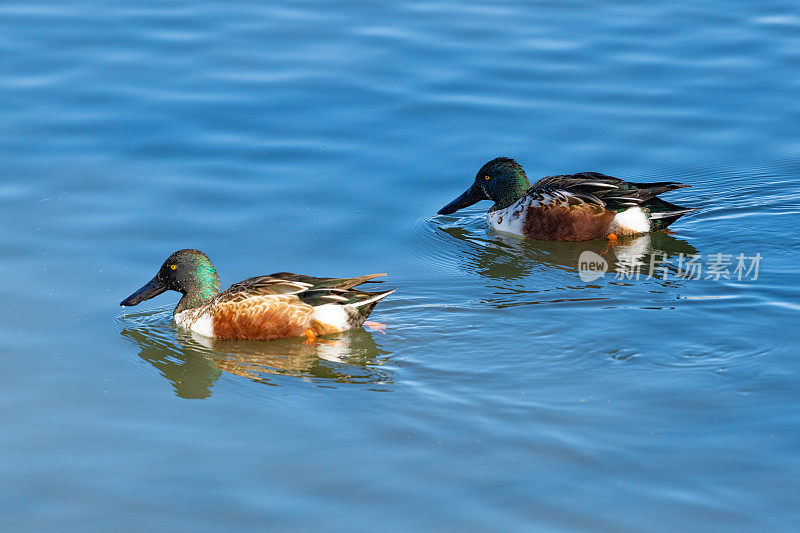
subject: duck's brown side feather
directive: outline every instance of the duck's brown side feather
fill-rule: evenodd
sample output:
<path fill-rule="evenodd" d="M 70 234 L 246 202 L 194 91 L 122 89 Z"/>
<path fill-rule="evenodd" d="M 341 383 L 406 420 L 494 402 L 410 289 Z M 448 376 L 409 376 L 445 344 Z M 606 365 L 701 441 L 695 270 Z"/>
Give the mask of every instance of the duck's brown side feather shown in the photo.
<path fill-rule="evenodd" d="M 312 306 L 302 303 L 295 295 L 267 295 L 263 296 L 252 296 L 241 300 L 237 298 L 227 301 L 217 301 L 211 310 L 214 334 L 216 338 L 227 339 L 269 340 L 280 338 L 302 336 L 311 323 L 313 312 Z"/>
<path fill-rule="evenodd" d="M 586 203 L 574 205 L 567 205 L 559 203 L 529 207 L 522 229 L 524 235 L 529 238 L 542 240 L 563 241 L 581 241 L 606 237 L 610 226 L 616 214 L 596 204 Z"/>

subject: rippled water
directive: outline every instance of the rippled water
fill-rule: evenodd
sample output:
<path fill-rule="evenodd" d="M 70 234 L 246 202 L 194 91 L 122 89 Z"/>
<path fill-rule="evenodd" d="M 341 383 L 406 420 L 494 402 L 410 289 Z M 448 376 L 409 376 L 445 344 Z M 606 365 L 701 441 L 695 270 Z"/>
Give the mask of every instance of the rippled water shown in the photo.
<path fill-rule="evenodd" d="M 800 8 L 793 2 L 444 2 L 355 3 L 291 2 L 9 2 L 0 4 L 0 228 L 0 345 L 4 354 L 0 377 L 1 524 L 4 530 L 113 529 L 514 530 L 795 530 L 800 524 L 800 368 L 795 357 L 800 296 L 795 259 L 799 241 Z M 179 330 L 170 321 L 174 293 L 124 311 L 117 303 L 151 277 L 169 252 L 186 246 L 208 252 L 226 285 L 250 276 L 285 270 L 336 277 L 388 271 L 387 285 L 399 289 L 372 314 L 386 331 L 360 330 L 326 338 L 324 343 L 211 341 Z M 465 188 L 485 161 L 498 155 L 516 156 L 531 177 L 591 169 L 638 181 L 673 180 L 693 185 L 668 196 L 675 203 L 701 208 L 673 225 L 673 234 L 655 234 L 615 245 L 524 241 L 486 229 L 483 203 L 450 217 L 433 214 Z M 758 279 L 692 279 L 650 268 L 650 260 L 714 254 L 762 256 Z M 638 280 L 608 275 L 588 283 L 579 277 L 578 258 L 587 249 L 615 264 L 632 252 L 647 265 Z"/>

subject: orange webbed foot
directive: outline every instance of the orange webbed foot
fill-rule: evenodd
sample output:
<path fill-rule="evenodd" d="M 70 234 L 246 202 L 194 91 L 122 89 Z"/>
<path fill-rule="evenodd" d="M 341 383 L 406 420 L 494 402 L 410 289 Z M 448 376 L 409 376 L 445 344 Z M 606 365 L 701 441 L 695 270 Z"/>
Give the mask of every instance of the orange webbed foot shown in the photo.
<path fill-rule="evenodd" d="M 618 236 L 614 233 L 609 233 L 606 238 L 607 238 L 606 248 L 605 251 L 600 254 L 600 255 L 604 255 L 608 253 L 611 248 L 612 245 L 617 244 Z"/>
<path fill-rule="evenodd" d="M 308 345 L 318 345 L 320 344 L 332 346 L 337 346 L 343 344 L 339 341 L 318 339 L 316 335 L 313 330 L 309 328 L 310 329 L 306 329 L 304 333 L 306 338 L 305 343 Z"/>
<path fill-rule="evenodd" d="M 383 323 L 372 321 L 365 321 L 363 324 L 372 330 L 380 332 L 381 334 L 385 334 L 385 330 L 387 325 Z"/>

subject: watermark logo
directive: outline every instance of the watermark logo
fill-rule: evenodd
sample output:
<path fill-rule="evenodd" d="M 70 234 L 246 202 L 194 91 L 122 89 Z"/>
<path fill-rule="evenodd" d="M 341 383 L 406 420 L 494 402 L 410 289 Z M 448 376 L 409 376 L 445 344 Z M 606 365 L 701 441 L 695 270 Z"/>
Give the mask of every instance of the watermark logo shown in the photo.
<path fill-rule="evenodd" d="M 669 256 L 661 251 L 646 255 L 639 253 L 618 253 L 616 262 L 613 267 L 614 279 L 618 280 L 647 279 L 660 279 L 665 281 L 671 279 L 719 280 L 757 281 L 763 256 L 759 253 L 753 255 L 716 253 L 705 256 L 701 254 L 680 254 Z M 578 262 L 578 271 L 580 279 L 585 282 L 591 282 L 604 276 L 610 270 L 606 260 L 596 253 L 587 250 L 580 254 Z"/>
<path fill-rule="evenodd" d="M 608 269 L 608 263 L 605 258 L 594 252 L 587 250 L 580 254 L 578 262 L 578 271 L 580 279 L 585 282 L 590 282 L 604 276 Z"/>

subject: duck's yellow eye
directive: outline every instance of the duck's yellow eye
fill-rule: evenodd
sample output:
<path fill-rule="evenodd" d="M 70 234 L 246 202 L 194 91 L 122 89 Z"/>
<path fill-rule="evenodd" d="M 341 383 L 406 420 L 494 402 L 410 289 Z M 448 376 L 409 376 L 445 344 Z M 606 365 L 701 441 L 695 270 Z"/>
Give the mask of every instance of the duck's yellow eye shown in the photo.
<path fill-rule="evenodd" d="M 484 179 L 488 181 L 489 180 L 492 178 L 488 175 L 487 175 L 483 177 L 485 178 Z"/>
<path fill-rule="evenodd" d="M 173 264 L 171 266 L 170 264 L 170 269 L 175 270 L 176 270 L 177 266 L 178 265 Z"/>

